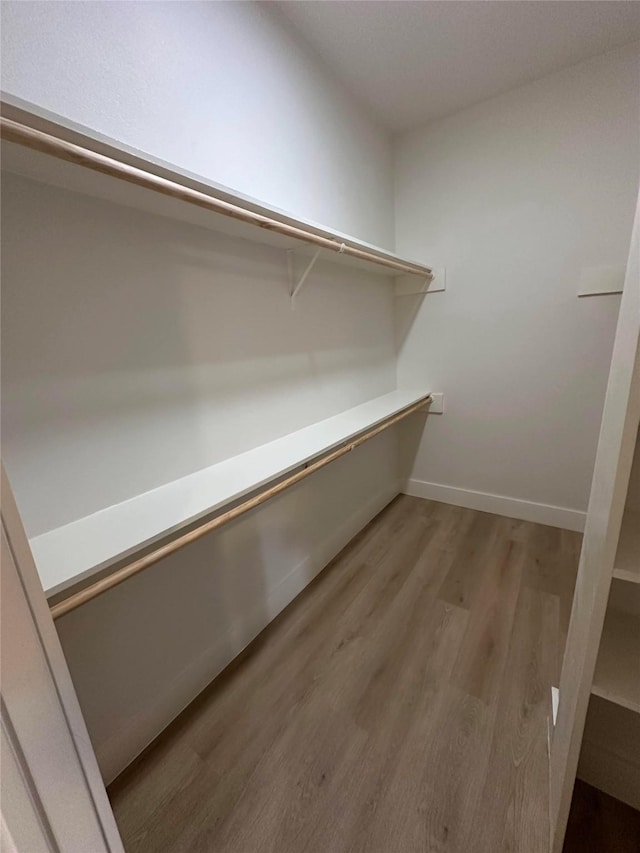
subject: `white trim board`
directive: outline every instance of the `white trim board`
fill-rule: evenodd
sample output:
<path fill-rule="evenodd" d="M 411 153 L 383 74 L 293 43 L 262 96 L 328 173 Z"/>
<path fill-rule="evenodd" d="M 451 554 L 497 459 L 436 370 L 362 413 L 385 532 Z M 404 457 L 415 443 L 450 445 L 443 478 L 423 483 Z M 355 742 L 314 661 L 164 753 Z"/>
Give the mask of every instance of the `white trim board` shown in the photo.
<path fill-rule="evenodd" d="M 527 521 L 580 532 L 584 530 L 586 512 L 578 510 L 482 492 L 469 490 L 411 478 L 403 482 L 401 490 L 404 494 Z"/>
<path fill-rule="evenodd" d="M 5 842 L 8 833 L 13 839 L 16 851 L 91 851 L 95 853 L 124 853 L 123 847 L 63 651 L 41 587 L 22 523 L 4 467 L 0 465 L 2 501 L 1 511 L 2 579 L 1 613 L 2 627 L 2 722 L 3 736 L 2 775 L 2 817 L 0 829 L 0 849 L 10 851 Z M 14 761 L 12 779 L 6 779 L 12 765 L 5 760 L 4 746 L 10 748 Z M 5 784 L 9 781 L 14 787 L 7 803 Z"/>

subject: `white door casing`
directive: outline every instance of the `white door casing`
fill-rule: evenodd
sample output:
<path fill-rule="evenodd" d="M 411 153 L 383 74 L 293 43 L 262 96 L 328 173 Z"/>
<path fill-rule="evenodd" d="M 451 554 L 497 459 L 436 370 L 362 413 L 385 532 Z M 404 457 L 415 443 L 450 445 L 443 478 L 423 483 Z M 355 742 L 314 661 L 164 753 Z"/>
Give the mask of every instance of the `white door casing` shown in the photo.
<path fill-rule="evenodd" d="M 2 801 L 1 850 L 34 853 L 53 851 L 63 853 L 124 853 L 122 844 L 69 673 L 7 477 L 2 467 L 1 676 L 2 757 L 1 774 Z"/>

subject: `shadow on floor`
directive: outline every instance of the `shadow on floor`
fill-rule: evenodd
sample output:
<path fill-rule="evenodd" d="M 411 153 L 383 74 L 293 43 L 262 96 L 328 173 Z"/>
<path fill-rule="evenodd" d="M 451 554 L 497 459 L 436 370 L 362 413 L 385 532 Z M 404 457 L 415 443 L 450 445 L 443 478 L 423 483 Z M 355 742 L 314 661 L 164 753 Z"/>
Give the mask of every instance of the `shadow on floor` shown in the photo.
<path fill-rule="evenodd" d="M 640 853 L 640 812 L 578 779 L 575 785 L 563 853 Z"/>

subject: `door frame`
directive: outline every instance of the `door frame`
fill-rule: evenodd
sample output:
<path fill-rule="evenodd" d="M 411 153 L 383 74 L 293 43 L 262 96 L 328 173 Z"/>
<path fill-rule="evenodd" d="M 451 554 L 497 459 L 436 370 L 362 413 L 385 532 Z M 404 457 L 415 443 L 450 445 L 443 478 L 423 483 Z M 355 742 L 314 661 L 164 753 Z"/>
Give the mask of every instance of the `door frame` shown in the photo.
<path fill-rule="evenodd" d="M 604 405 L 584 534 L 559 686 L 559 707 L 550 750 L 550 813 L 551 847 L 553 853 L 561 853 L 568 818 L 599 647 L 605 618 L 640 417 L 640 195 L 637 205 Z"/>
<path fill-rule="evenodd" d="M 12 851 L 79 853 L 125 853 L 64 656 L 8 479 L 2 465 L 1 476 L 1 534 L 2 556 L 1 589 L 1 645 L 2 679 L 0 683 L 2 734 L 2 807 L 1 840 L 3 850 Z"/>

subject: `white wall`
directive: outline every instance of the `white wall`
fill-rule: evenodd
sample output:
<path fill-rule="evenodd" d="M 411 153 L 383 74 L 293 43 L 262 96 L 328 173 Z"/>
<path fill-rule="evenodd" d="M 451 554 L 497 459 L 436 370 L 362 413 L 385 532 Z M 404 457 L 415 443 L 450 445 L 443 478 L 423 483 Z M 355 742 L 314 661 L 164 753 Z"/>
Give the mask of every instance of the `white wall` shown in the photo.
<path fill-rule="evenodd" d="M 387 248 L 393 248 L 392 168 L 390 138 L 336 82 L 307 46 L 289 32 L 285 19 L 268 4 L 245 2 L 75 2 L 9 2 L 1 3 L 2 89 L 123 142 L 274 206 Z"/>
<path fill-rule="evenodd" d="M 204 229 L 5 175 L 3 183 L 2 439 L 4 459 L 28 533 L 37 534 L 394 389 L 396 383 L 392 288 L 387 279 L 321 264 L 291 310 L 285 252 L 217 235 Z M 112 778 L 275 616 L 363 525 L 397 493 L 396 436 L 386 435 L 233 526 L 211 536 L 57 623 L 90 733 L 106 778 Z"/>
<path fill-rule="evenodd" d="M 30 537 L 42 533 L 366 401 L 396 387 L 392 289 L 387 279 L 319 262 L 292 310 L 285 252 L 43 185 L 8 174 L 3 180 L 3 439 L 10 454 L 7 464 Z"/>
<path fill-rule="evenodd" d="M 12 178 L 3 186 L 3 456 L 31 535 L 387 391 L 395 386 L 393 299 L 387 284 L 353 272 L 336 277 L 321 265 L 291 312 L 283 252 L 226 239 L 197 228 Z M 558 74 L 399 139 L 397 169 L 397 248 L 448 268 L 448 292 L 398 301 L 399 381 L 446 391 L 446 414 L 441 419 L 418 419 L 403 432 L 406 466 L 419 445 L 412 478 L 582 510 L 586 504 L 618 299 L 575 299 L 581 267 L 625 261 L 637 180 L 637 100 L 635 55 L 628 50 Z M 102 3 L 3 3 L 3 87 L 12 94 L 265 201 L 374 242 L 392 245 L 389 141 L 263 5 L 216 3 Z M 394 436 L 386 434 L 269 505 L 64 618 L 58 625 L 91 734 L 107 778 L 113 777 L 278 611 L 396 491 Z"/>
<path fill-rule="evenodd" d="M 3 179 L 2 454 L 30 536 L 390 391 L 396 383 L 392 288 L 386 279 L 320 262 L 291 310 L 285 252 L 221 236 L 207 230 L 10 176 Z M 14 95 L 271 203 L 369 240 L 391 245 L 393 205 L 389 141 L 264 7 L 249 4 L 3 3 L 3 87 Z M 397 491 L 396 437 L 387 433 L 233 525 L 205 539 L 56 623 L 104 776 L 110 780 L 257 634 Z"/>
<path fill-rule="evenodd" d="M 424 258 L 447 269 L 447 292 L 398 301 L 399 385 L 426 381 L 431 389 L 445 392 L 445 415 L 430 418 L 421 441 L 411 424 L 404 431 L 404 467 L 410 492 L 578 528 L 587 503 L 619 300 L 617 296 L 576 299 L 582 269 L 604 264 L 625 267 L 638 184 L 640 109 L 638 48 L 637 44 L 565 70 L 400 137 L 396 153 L 396 251 Z M 485 493 L 509 497 L 507 502 L 486 501 Z M 567 513 L 534 504 L 578 510 Z"/>

